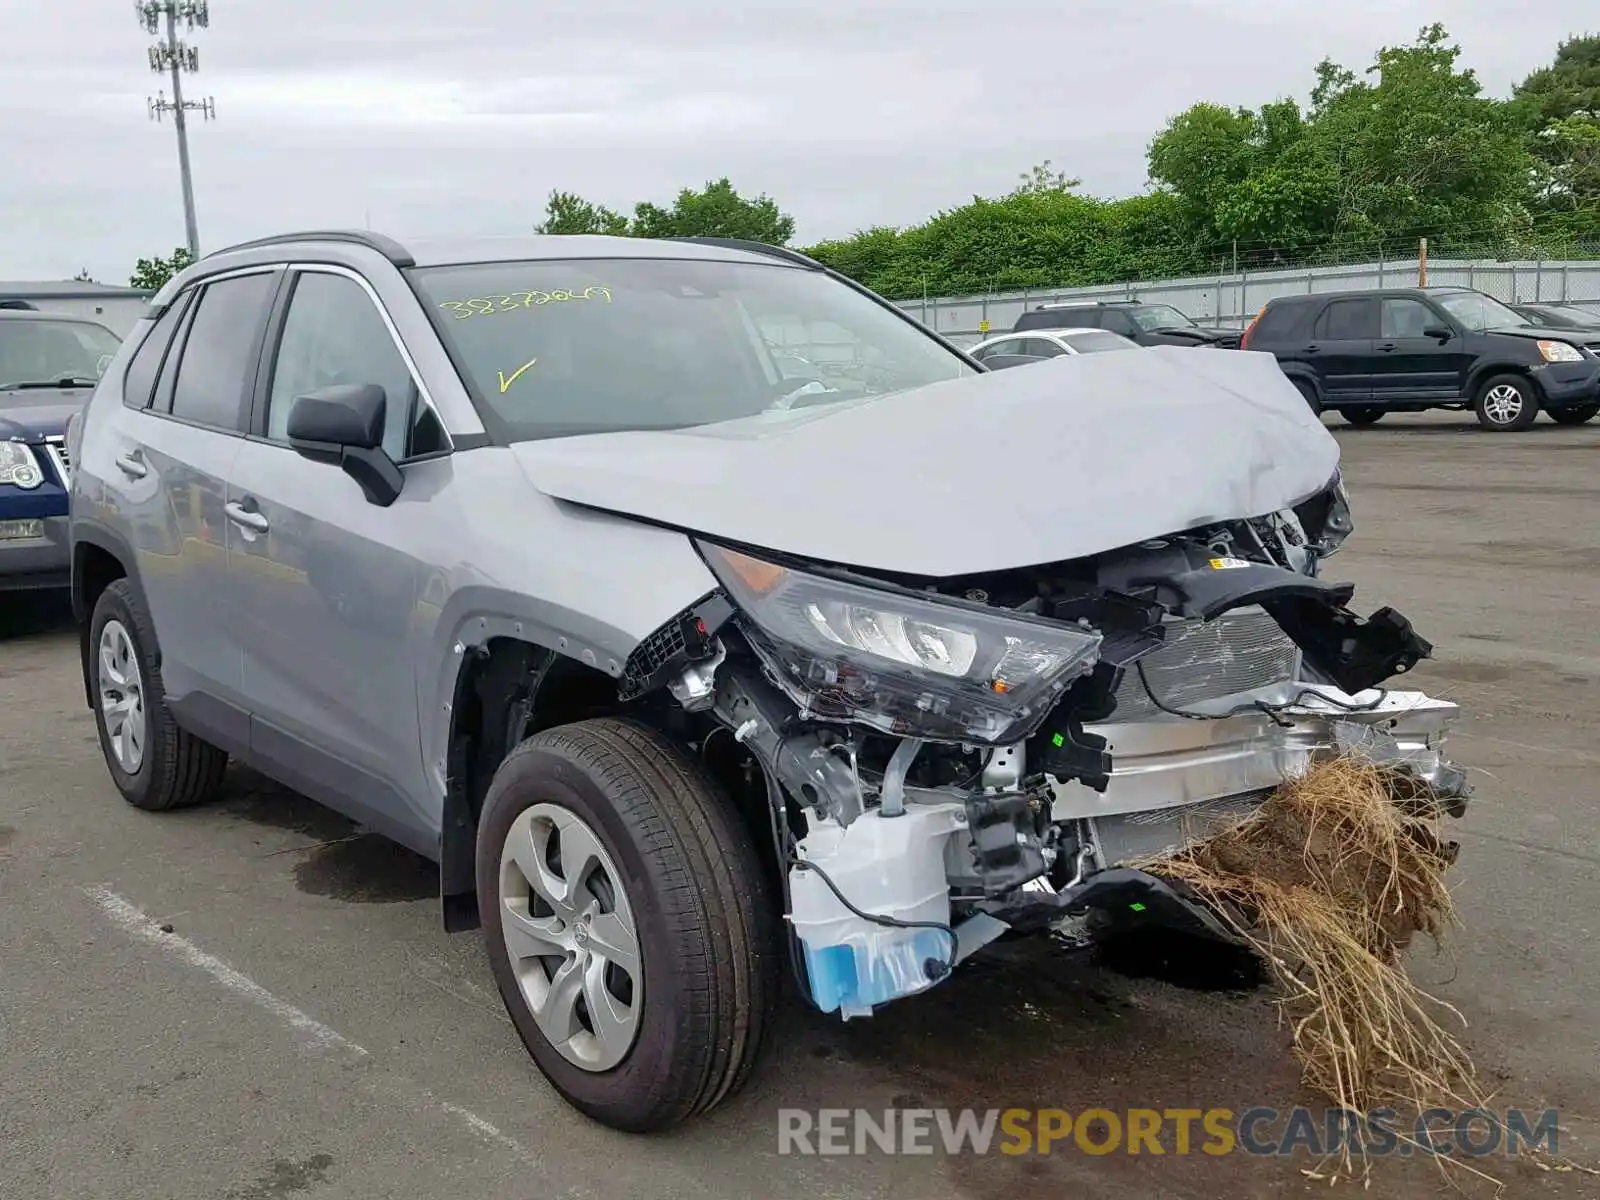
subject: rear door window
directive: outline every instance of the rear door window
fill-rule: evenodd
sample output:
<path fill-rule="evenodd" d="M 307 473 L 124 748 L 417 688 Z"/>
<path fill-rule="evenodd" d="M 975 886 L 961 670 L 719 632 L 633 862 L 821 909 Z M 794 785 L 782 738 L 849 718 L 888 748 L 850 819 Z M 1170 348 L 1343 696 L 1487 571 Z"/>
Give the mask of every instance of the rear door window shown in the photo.
<path fill-rule="evenodd" d="M 199 298 L 185 338 L 172 390 L 171 415 L 206 427 L 242 433 L 248 421 L 249 400 L 266 314 L 278 277 L 277 272 L 263 272 L 220 279 L 207 285 Z"/>
<path fill-rule="evenodd" d="M 1315 328 L 1315 337 L 1333 341 L 1371 339 L 1379 336 L 1379 305 L 1376 299 L 1359 298 L 1332 301 L 1319 316 Z"/>

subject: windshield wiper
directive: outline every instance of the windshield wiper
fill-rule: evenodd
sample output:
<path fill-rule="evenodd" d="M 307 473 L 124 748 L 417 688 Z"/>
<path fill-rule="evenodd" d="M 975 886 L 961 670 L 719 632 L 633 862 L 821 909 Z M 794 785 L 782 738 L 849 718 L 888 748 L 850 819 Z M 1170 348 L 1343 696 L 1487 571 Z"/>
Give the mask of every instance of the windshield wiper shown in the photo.
<path fill-rule="evenodd" d="M 90 377 L 68 375 L 45 381 L 21 381 L 0 383 L 0 391 L 11 390 L 92 388 L 98 385 L 98 380 Z"/>

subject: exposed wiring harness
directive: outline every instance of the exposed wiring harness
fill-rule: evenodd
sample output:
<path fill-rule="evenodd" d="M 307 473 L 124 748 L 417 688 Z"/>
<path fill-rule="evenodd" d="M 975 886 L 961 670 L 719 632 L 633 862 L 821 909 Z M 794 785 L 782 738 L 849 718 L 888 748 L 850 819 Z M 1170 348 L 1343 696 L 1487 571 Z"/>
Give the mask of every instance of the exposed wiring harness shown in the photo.
<path fill-rule="evenodd" d="M 1372 701 L 1359 704 L 1349 703 L 1305 686 L 1288 700 L 1275 704 L 1259 700 L 1242 704 L 1221 713 L 1207 713 L 1180 709 L 1163 702 L 1155 693 L 1147 677 L 1143 659 L 1134 664 L 1145 695 L 1160 712 L 1190 720 L 1221 720 L 1248 712 L 1260 712 L 1282 728 L 1293 724 L 1281 716 L 1284 711 L 1297 705 L 1307 696 L 1312 696 L 1345 712 L 1356 713 L 1375 711 L 1389 695 L 1386 689 L 1376 688 L 1377 695 Z"/>

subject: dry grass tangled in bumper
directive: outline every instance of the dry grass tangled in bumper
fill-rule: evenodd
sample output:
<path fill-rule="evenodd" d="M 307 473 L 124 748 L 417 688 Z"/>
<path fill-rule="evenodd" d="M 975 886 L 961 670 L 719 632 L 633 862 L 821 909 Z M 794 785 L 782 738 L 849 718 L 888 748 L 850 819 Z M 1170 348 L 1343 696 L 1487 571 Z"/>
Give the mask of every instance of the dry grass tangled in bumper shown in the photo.
<path fill-rule="evenodd" d="M 1400 954 L 1418 931 L 1437 939 L 1454 916 L 1444 876 L 1457 851 L 1436 832 L 1437 801 L 1416 781 L 1358 759 L 1345 758 L 1315 766 L 1306 776 L 1280 787 L 1251 819 L 1145 868 L 1191 887 L 1230 917 L 1241 934 L 1265 956 L 1286 993 L 1284 1004 L 1306 1081 L 1340 1106 L 1361 1112 L 1386 1105 L 1415 1110 L 1439 1103 L 1465 1107 L 1479 1102 L 1469 1056 L 1440 1020 L 1460 1021 L 1455 1010 L 1418 989 L 1400 964 Z"/>

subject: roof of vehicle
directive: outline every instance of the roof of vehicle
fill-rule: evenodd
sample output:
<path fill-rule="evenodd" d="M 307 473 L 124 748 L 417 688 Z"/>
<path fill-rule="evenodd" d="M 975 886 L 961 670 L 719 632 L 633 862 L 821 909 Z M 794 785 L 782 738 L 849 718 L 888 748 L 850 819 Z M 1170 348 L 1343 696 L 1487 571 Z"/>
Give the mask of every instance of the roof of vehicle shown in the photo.
<path fill-rule="evenodd" d="M 89 318 L 67 313 L 49 312 L 37 310 L 0 309 L 0 321 L 9 321 L 67 323 L 94 325 L 105 330 L 104 325 Z"/>
<path fill-rule="evenodd" d="M 1271 298 L 1268 305 L 1310 302 L 1352 298 L 1415 297 L 1461 293 L 1485 294 L 1473 289 L 1460 286 L 1434 286 L 1422 287 L 1413 286 L 1409 287 L 1391 287 L 1290 294 Z"/>
<path fill-rule="evenodd" d="M 518 235 L 416 240 L 404 243 L 382 234 L 364 230 L 320 230 L 278 234 L 226 247 L 206 256 L 208 260 L 243 251 L 267 248 L 322 245 L 362 246 L 384 255 L 398 268 L 581 258 L 691 258 L 715 261 L 779 262 L 818 269 L 822 265 L 795 250 L 737 239 L 707 238 L 648 239 L 597 235 Z"/>
<path fill-rule="evenodd" d="M 1087 300 L 1044 302 L 1035 306 L 1035 311 L 1058 310 L 1065 309 L 1095 307 L 1118 307 L 1143 304 L 1139 299 L 1122 299 L 1108 300 Z"/>

